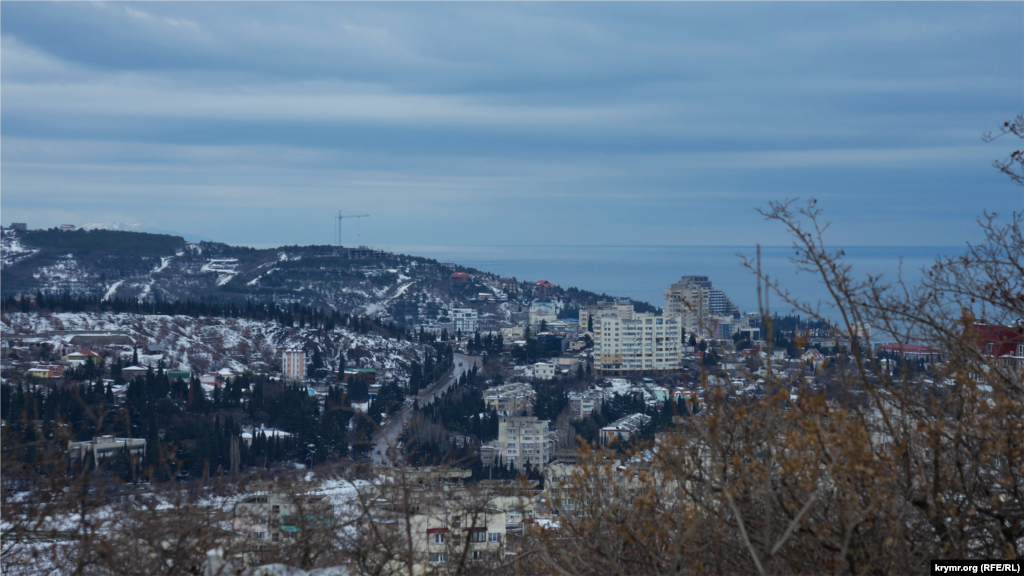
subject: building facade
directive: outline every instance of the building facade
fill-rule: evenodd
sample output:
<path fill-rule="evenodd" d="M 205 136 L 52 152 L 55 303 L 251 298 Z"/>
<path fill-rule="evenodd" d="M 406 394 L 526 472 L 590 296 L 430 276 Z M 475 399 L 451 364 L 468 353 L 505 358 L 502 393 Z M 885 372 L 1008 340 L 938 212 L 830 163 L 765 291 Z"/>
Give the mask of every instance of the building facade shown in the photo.
<path fill-rule="evenodd" d="M 529 312 L 529 321 L 531 326 L 535 327 L 539 327 L 542 322 L 549 323 L 557 321 L 557 312 L 554 304 L 550 302 L 535 302 L 531 304 Z"/>
<path fill-rule="evenodd" d="M 532 386 L 527 383 L 512 383 L 487 389 L 483 393 L 485 404 L 496 411 L 499 416 L 512 416 L 517 415 L 532 414 L 536 393 Z"/>
<path fill-rule="evenodd" d="M 463 335 L 472 334 L 478 330 L 478 314 L 476 310 L 471 308 L 455 308 L 450 310 L 450 315 L 454 331 Z"/>
<path fill-rule="evenodd" d="M 498 454 L 505 462 L 520 468 L 529 463 L 534 467 L 544 466 L 551 459 L 551 444 L 548 436 L 549 420 L 539 420 L 535 417 L 504 417 L 499 419 Z"/>
<path fill-rule="evenodd" d="M 282 373 L 285 379 L 297 381 L 305 380 L 306 376 L 305 357 L 305 352 L 301 349 L 285 349 L 282 353 Z"/>
<path fill-rule="evenodd" d="M 604 375 L 638 375 L 642 373 L 664 373 L 680 369 L 682 328 L 679 316 L 663 316 L 647 313 L 634 313 L 630 319 L 624 320 L 613 314 L 604 314 L 594 319 L 594 366 L 598 373 Z"/>

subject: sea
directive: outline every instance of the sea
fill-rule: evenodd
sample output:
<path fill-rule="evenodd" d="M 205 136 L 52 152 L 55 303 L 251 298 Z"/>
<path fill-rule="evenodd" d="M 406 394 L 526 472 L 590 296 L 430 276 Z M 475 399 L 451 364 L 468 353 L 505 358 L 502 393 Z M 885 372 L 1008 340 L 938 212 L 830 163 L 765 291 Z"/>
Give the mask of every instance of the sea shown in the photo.
<path fill-rule="evenodd" d="M 744 255 L 753 262 L 757 255 L 757 247 L 729 246 L 648 246 L 511 245 L 439 246 L 407 246 L 390 246 L 391 251 L 434 259 L 522 280 L 545 280 L 564 288 L 575 287 L 615 297 L 627 297 L 662 307 L 664 303 L 664 289 L 684 275 L 707 275 L 715 287 L 724 291 L 743 313 L 759 311 L 756 277 L 742 264 Z M 939 256 L 961 255 L 965 248 L 949 246 L 843 246 L 843 261 L 851 266 L 854 278 L 863 278 L 869 274 L 882 276 L 883 281 L 893 283 L 902 278 L 904 282 L 914 283 L 920 280 L 923 269 L 931 266 Z M 800 301 L 827 306 L 831 301 L 819 276 L 800 270 L 790 260 L 794 253 L 793 247 L 784 246 L 761 246 L 761 268 Z M 772 293 L 767 300 L 768 310 L 786 314 L 793 309 Z"/>

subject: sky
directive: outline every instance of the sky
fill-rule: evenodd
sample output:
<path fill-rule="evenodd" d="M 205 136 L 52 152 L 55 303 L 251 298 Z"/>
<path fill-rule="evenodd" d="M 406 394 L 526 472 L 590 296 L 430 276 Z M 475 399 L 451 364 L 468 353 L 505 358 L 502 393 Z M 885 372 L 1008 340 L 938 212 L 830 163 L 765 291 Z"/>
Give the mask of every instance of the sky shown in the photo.
<path fill-rule="evenodd" d="M 343 242 L 375 245 L 788 245 L 785 231 L 756 212 L 773 200 L 814 197 L 832 224 L 826 240 L 839 245 L 948 246 L 979 238 L 976 219 L 985 210 L 1004 213 L 1024 208 L 1023 192 L 991 166 L 1021 144 L 1004 138 L 987 144 L 980 136 L 1024 111 L 1024 3 L 201 3 L 78 3 L 2 2 L 0 11 L 0 219 L 42 229 L 66 223 L 173 232 L 252 246 L 334 243 L 337 213 L 371 216 L 343 221 Z"/>

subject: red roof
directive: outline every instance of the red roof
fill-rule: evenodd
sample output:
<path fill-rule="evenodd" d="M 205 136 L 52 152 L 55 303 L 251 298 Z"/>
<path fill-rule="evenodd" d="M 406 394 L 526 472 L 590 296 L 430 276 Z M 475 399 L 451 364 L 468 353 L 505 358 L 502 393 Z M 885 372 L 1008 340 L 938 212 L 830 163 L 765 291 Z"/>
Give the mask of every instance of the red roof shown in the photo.
<path fill-rule="evenodd" d="M 471 276 L 467 273 L 463 272 L 456 272 L 450 275 L 451 278 L 468 278 Z"/>
<path fill-rule="evenodd" d="M 1010 355 L 1015 355 L 1017 344 L 1024 343 L 1024 328 L 982 324 L 975 323 L 971 328 L 976 343 L 985 353 L 995 357 Z M 991 350 L 986 350 L 991 343 Z"/>

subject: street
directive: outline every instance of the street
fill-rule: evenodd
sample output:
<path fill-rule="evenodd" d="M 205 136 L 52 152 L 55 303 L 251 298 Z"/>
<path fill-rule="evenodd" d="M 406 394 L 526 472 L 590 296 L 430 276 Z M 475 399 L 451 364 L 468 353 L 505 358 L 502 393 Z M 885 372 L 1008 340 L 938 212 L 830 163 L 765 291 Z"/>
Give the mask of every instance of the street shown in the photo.
<path fill-rule="evenodd" d="M 388 449 L 397 446 L 398 439 L 405 427 L 409 423 L 413 410 L 413 402 L 409 402 L 382 427 L 376 432 L 372 454 L 372 462 L 374 467 L 385 466 L 392 466 L 396 464 L 388 453 Z M 474 363 L 480 366 L 481 358 L 455 353 L 453 357 L 453 367 L 450 373 L 438 382 L 420 392 L 416 398 L 420 406 L 425 406 L 431 404 L 464 374 L 470 370 Z"/>

